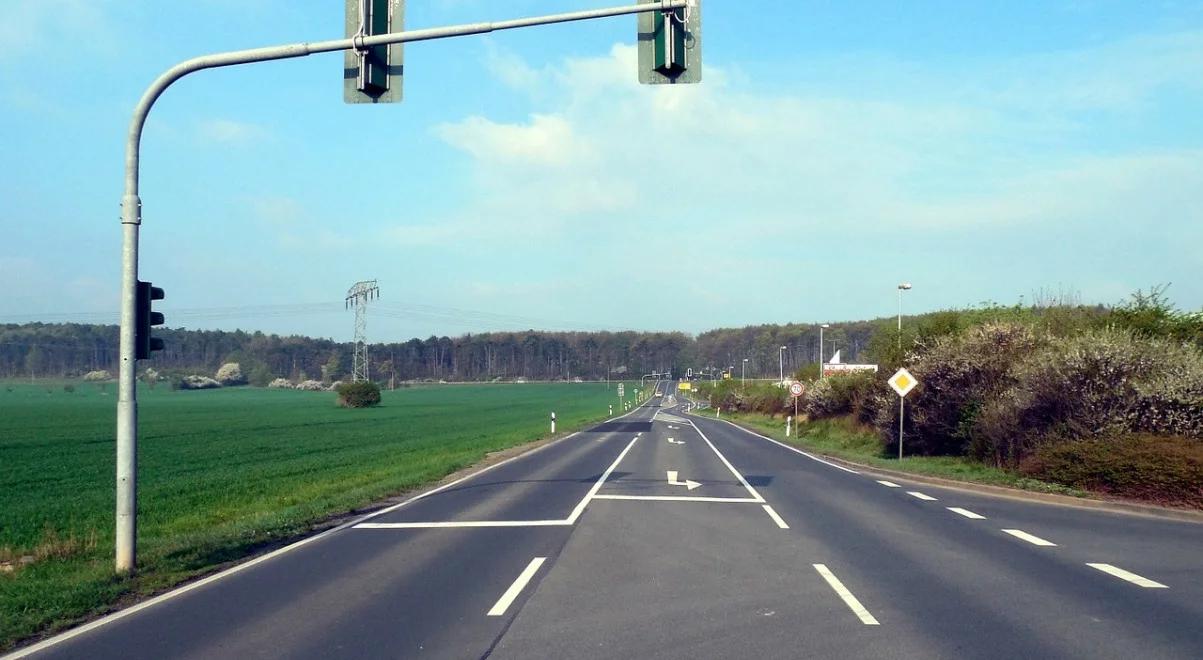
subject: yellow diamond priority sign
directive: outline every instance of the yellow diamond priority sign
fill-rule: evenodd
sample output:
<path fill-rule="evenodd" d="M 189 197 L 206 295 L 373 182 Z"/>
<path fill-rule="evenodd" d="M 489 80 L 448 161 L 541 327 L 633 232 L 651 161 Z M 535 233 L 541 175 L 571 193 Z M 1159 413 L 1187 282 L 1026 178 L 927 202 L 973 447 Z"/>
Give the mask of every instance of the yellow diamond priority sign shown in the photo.
<path fill-rule="evenodd" d="M 904 368 L 901 368 L 888 380 L 888 384 L 897 392 L 900 397 L 904 397 L 918 384 L 918 380 Z"/>

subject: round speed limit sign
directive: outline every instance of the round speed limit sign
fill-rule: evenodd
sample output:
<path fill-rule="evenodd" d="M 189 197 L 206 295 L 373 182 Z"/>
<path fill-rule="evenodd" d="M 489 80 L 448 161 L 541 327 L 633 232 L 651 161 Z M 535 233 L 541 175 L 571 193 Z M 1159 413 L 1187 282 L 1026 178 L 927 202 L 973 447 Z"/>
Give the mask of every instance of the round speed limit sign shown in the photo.
<path fill-rule="evenodd" d="M 804 385 L 800 382 L 795 381 L 790 384 L 789 389 L 791 396 L 795 397 L 799 397 L 804 393 L 805 389 Z"/>

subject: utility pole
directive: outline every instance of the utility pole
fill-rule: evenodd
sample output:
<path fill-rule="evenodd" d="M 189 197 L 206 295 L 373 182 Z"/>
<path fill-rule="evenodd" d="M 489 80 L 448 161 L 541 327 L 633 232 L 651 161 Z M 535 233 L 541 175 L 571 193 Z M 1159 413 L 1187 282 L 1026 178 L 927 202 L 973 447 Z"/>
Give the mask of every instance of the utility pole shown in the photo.
<path fill-rule="evenodd" d="M 135 106 L 126 136 L 124 187 L 121 202 L 122 241 L 119 369 L 116 426 L 116 485 L 115 570 L 119 573 L 132 573 L 136 566 L 136 463 L 137 455 L 136 326 L 140 226 L 142 222 L 142 205 L 139 192 L 141 141 L 148 114 L 159 97 L 174 83 L 189 74 L 208 69 L 304 57 L 318 53 L 353 51 L 358 54 L 383 46 L 488 33 L 505 30 L 610 17 L 659 13 L 661 21 L 641 21 L 641 32 L 651 38 L 640 40 L 640 81 L 673 84 L 698 82 L 701 74 L 700 25 L 700 0 L 660 0 L 630 5 L 500 21 L 476 23 L 370 35 L 362 30 L 347 38 L 264 47 L 218 53 L 188 59 L 169 68 L 151 83 Z"/>
<path fill-rule="evenodd" d="M 376 280 L 358 282 L 349 289 L 345 301 L 346 308 L 354 307 L 355 311 L 352 382 L 368 381 L 370 377 L 366 331 L 366 314 L 368 301 L 374 298 L 379 299 L 379 291 Z"/>

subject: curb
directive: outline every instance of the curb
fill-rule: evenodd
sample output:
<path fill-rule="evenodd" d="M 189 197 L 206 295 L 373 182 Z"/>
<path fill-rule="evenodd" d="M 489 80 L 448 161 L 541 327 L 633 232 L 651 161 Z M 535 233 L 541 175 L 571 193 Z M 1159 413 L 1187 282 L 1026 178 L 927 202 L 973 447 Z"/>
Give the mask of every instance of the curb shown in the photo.
<path fill-rule="evenodd" d="M 832 462 L 851 468 L 872 476 L 890 477 L 894 479 L 944 487 L 949 489 L 996 496 L 1011 499 L 1148 517 L 1154 517 L 1186 522 L 1203 523 L 1203 511 L 1198 511 L 1122 501 L 1070 496 L 1052 493 L 1043 493 L 1002 486 L 970 482 L 918 474 L 863 464 L 822 453 L 813 449 L 786 442 L 791 446 L 798 447 Z M 723 419 L 755 435 L 760 432 L 735 421 Z"/>

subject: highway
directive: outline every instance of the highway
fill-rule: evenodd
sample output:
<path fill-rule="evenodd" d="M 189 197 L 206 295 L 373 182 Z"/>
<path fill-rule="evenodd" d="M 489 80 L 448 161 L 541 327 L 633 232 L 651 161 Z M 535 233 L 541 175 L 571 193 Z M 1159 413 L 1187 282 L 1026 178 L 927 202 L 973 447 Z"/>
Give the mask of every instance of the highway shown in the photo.
<path fill-rule="evenodd" d="M 835 465 L 704 414 L 689 414 L 676 400 L 664 396 L 630 413 L 372 515 L 25 651 L 38 658 L 737 658 L 1203 658 L 1203 524 L 1022 500 L 892 480 Z"/>

